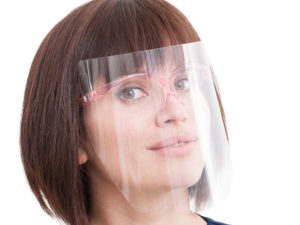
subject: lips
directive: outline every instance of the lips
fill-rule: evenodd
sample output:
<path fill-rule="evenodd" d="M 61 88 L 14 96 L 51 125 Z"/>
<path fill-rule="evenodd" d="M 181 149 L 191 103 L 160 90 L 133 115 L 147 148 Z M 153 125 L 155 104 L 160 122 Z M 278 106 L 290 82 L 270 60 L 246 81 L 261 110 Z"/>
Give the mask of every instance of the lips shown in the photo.
<path fill-rule="evenodd" d="M 197 141 L 198 138 L 187 134 L 183 134 L 185 135 L 175 136 L 173 136 L 163 140 L 147 148 L 150 150 L 154 150 L 153 151 L 165 149 L 167 148 L 170 149 L 175 148 L 173 149 L 179 148 L 193 142 Z"/>

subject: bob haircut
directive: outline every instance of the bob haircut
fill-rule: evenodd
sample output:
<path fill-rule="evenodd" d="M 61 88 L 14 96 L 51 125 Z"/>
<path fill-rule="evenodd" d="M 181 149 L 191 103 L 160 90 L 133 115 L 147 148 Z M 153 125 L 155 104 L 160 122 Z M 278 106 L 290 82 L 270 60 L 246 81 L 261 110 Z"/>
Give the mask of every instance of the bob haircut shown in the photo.
<path fill-rule="evenodd" d="M 88 154 L 92 154 L 87 139 L 87 129 L 83 121 L 83 110 L 79 103 L 80 93 L 78 78 L 78 61 L 85 59 L 113 55 L 199 41 L 200 39 L 193 27 L 182 13 L 172 5 L 162 0 L 93 0 L 74 10 L 56 25 L 43 40 L 33 60 L 27 82 L 24 96 L 20 135 L 20 143 L 22 160 L 27 178 L 30 186 L 41 206 L 50 216 L 56 216 L 68 224 L 77 225 L 89 225 L 89 185 L 88 172 L 85 165 L 79 165 L 78 152 L 80 148 L 84 149 Z M 198 208 L 209 202 L 210 196 L 205 172 L 199 181 L 189 189 L 190 197 L 194 197 Z M 215 88 L 228 141 L 225 117 L 218 88 L 215 83 Z"/>

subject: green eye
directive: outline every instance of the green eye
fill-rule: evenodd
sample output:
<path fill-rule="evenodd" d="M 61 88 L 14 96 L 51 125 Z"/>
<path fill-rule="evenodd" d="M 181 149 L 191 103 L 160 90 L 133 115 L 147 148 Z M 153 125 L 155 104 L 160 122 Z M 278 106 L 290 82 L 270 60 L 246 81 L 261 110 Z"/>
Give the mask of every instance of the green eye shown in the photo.
<path fill-rule="evenodd" d="M 188 90 L 189 88 L 188 79 L 186 78 L 178 80 L 177 80 L 175 84 L 175 89 L 178 90 Z"/>

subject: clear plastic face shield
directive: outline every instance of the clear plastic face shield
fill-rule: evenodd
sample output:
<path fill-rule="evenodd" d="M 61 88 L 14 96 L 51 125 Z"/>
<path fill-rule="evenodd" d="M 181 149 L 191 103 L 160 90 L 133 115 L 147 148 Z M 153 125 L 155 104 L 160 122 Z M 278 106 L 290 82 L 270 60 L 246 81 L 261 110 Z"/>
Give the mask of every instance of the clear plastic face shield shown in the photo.
<path fill-rule="evenodd" d="M 84 60 L 79 62 L 79 74 L 82 96 L 79 103 L 83 106 L 85 123 L 88 130 L 88 139 L 91 143 L 102 172 L 109 177 L 111 182 L 122 195 L 130 207 L 142 213 L 150 212 L 155 213 L 165 209 L 191 210 L 195 211 L 195 207 L 204 206 L 207 201 L 214 201 L 223 195 L 229 184 L 228 179 L 229 152 L 227 139 L 214 84 L 214 79 L 208 59 L 205 53 L 201 41 L 186 44 L 99 58 Z M 158 198 L 165 204 L 152 204 Z"/>

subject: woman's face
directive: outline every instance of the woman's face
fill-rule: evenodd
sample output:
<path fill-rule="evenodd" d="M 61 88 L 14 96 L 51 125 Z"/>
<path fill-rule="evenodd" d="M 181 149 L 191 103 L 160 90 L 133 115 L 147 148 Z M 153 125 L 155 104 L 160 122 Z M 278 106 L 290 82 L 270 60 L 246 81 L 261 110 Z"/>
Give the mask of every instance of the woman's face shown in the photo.
<path fill-rule="evenodd" d="M 204 164 L 201 149 L 201 139 L 199 135 L 203 132 L 207 133 L 210 125 L 210 117 L 207 102 L 203 95 L 198 95 L 196 99 L 198 110 L 203 118 L 198 118 L 205 130 L 197 128 L 195 114 L 195 106 L 192 99 L 187 73 L 185 67 L 178 70 L 178 66 L 158 69 L 149 76 L 141 74 L 128 76 L 120 79 L 105 87 L 106 92 L 96 101 L 85 106 L 85 116 L 88 127 L 91 131 L 93 143 L 95 147 L 96 154 L 108 174 L 121 190 L 129 189 L 140 191 L 147 191 L 157 189 L 166 189 L 184 187 L 189 187 L 198 181 L 202 173 Z M 101 89 L 106 84 L 99 82 L 96 87 Z"/>

